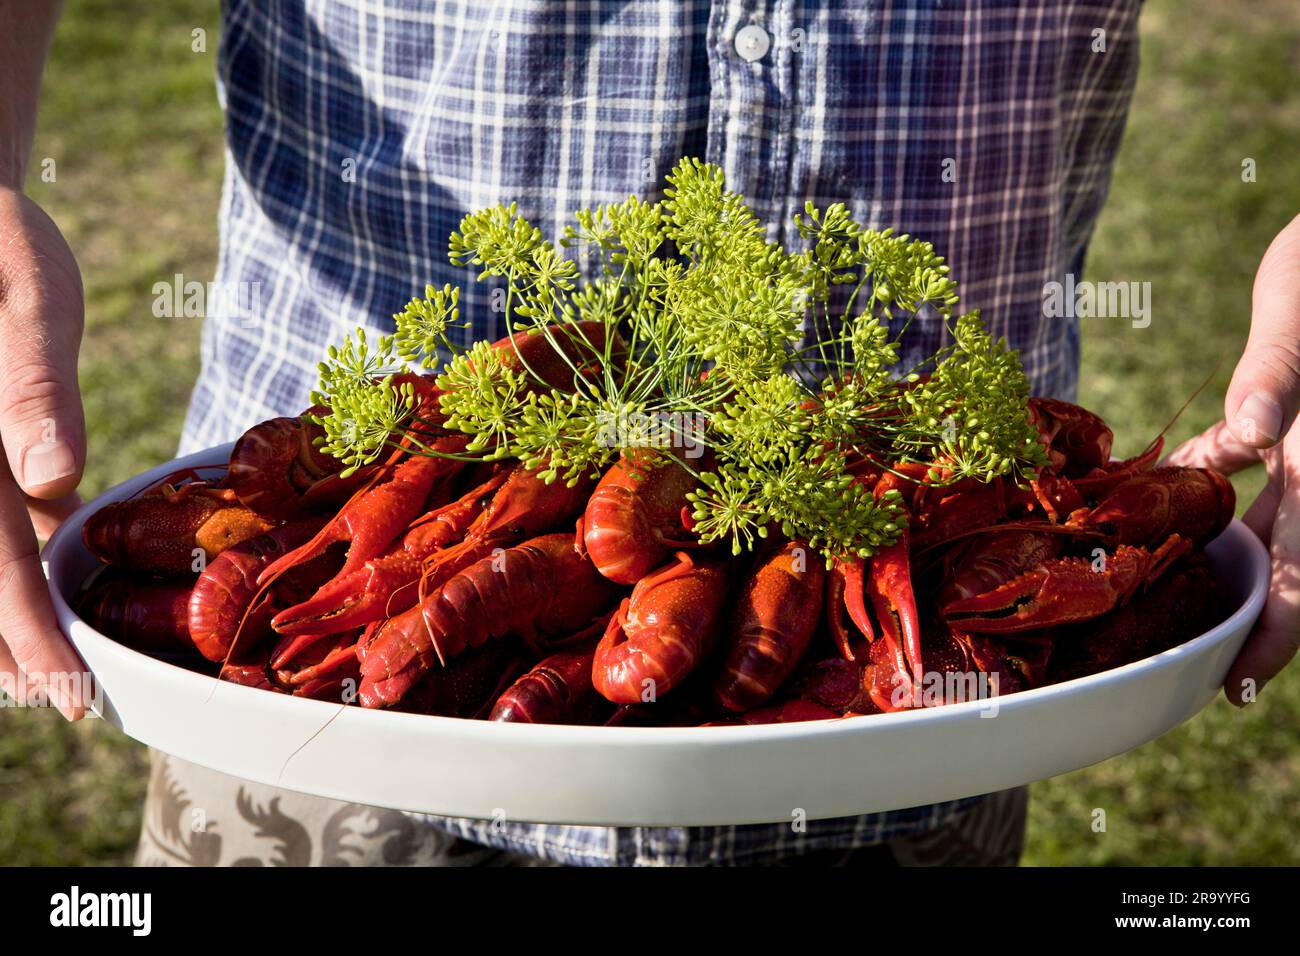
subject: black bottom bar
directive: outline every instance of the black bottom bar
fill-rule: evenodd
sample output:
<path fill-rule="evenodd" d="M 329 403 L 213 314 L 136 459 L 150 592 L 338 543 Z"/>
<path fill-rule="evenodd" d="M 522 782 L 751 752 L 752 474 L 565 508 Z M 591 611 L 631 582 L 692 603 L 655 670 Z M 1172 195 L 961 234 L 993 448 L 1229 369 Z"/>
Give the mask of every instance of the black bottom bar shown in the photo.
<path fill-rule="evenodd" d="M 830 931 L 878 944 L 892 938 L 925 945 L 1014 939 L 1070 940 L 1101 935 L 1118 938 L 1197 934 L 1223 942 L 1258 929 L 1278 930 L 1295 920 L 1294 871 L 1258 869 L 953 870 L 811 871 L 805 868 L 668 874 L 661 871 L 519 870 L 210 870 L 54 869 L 0 870 L 0 913 L 7 943 L 36 936 L 109 939 L 131 945 L 136 939 L 209 940 L 219 948 L 229 941 L 291 940 L 298 945 L 316 939 L 336 945 L 395 943 L 414 934 L 469 943 L 480 936 L 486 945 L 542 937 L 565 941 L 640 940 L 638 949 L 702 944 L 714 933 L 733 950 L 746 938 L 771 945 L 771 932 L 807 934 L 810 945 Z"/>

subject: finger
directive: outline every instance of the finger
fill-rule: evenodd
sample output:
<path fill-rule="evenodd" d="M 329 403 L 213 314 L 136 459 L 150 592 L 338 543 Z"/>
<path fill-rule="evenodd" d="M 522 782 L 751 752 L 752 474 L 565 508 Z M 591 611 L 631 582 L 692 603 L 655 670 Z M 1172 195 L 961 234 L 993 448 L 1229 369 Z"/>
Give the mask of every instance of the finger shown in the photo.
<path fill-rule="evenodd" d="M 38 557 L 35 536 L 27 513 L 25 500 L 5 468 L 0 462 L 0 633 L 13 663 L 33 682 L 46 688 L 55 704 L 68 719 L 77 719 L 84 715 L 84 700 L 76 692 L 85 669 L 77 654 L 60 632 Z"/>
<path fill-rule="evenodd" d="M 1300 645 L 1300 433 L 1291 433 L 1286 441 L 1283 475 L 1285 483 L 1281 489 L 1270 541 L 1271 575 L 1268 596 L 1260 618 L 1225 679 L 1225 693 L 1232 702 L 1239 705 L 1243 702 L 1243 692 L 1250 688 L 1256 695 L 1294 657 Z"/>
<path fill-rule="evenodd" d="M 1245 703 L 1243 696 L 1248 688 L 1256 698 L 1270 680 L 1288 664 L 1300 648 L 1300 565 L 1291 560 L 1273 563 L 1273 575 L 1264 611 L 1242 650 L 1234 662 L 1225 681 L 1225 694 L 1231 702 L 1239 706 Z"/>
<path fill-rule="evenodd" d="M 1220 421 L 1200 434 L 1182 443 L 1163 460 L 1162 464 L 1190 467 L 1209 467 L 1226 474 L 1232 474 L 1260 461 L 1259 450 L 1238 440 L 1224 421 Z"/>
<path fill-rule="evenodd" d="M 74 512 L 83 503 L 80 495 L 75 492 L 69 495 L 51 500 L 27 497 L 28 511 L 37 536 L 40 540 L 47 540 L 64 520 Z"/>
<path fill-rule="evenodd" d="M 13 687 L 17 685 L 20 669 L 6 645 L 0 639 L 0 677 L 12 682 Z M 8 691 L 8 686 L 4 688 Z"/>
<path fill-rule="evenodd" d="M 1273 528 L 1283 492 L 1282 486 L 1270 480 L 1242 516 L 1243 523 L 1267 546 L 1271 546 Z"/>
<path fill-rule="evenodd" d="M 1246 444 L 1258 448 L 1271 447 L 1285 434 L 1300 405 L 1300 216 L 1296 216 L 1275 238 L 1261 261 L 1253 287 L 1251 328 L 1245 351 L 1238 363 L 1225 398 L 1225 417 L 1236 437 Z"/>

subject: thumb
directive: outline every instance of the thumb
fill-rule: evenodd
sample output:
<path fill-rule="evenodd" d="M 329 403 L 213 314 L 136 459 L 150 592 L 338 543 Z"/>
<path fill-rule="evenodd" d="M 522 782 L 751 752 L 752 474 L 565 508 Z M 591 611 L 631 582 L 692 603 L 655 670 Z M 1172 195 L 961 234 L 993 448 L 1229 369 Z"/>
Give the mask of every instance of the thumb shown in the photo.
<path fill-rule="evenodd" d="M 1269 448 L 1285 434 L 1300 407 L 1300 219 L 1299 215 L 1280 232 L 1264 255 L 1256 275 L 1252 297 L 1252 322 L 1246 348 L 1235 370 L 1225 401 L 1225 419 L 1233 434 L 1243 444 L 1255 448 Z"/>
<path fill-rule="evenodd" d="M 80 481 L 85 458 L 85 426 L 76 374 L 76 348 L 61 356 L 50 354 L 39 348 L 25 355 L 9 354 L 0 365 L 0 433 L 10 468 L 24 492 L 35 498 L 48 499 L 61 498 L 73 492 Z"/>
<path fill-rule="evenodd" d="M 85 426 L 77 376 L 77 360 L 84 320 L 82 285 L 75 259 L 53 222 L 26 198 L 8 193 L 0 196 L 0 239 L 7 252 L 0 264 L 0 333 L 6 346 L 0 353 L 0 437 L 13 476 L 27 495 L 45 500 L 69 495 L 79 483 L 85 459 Z"/>

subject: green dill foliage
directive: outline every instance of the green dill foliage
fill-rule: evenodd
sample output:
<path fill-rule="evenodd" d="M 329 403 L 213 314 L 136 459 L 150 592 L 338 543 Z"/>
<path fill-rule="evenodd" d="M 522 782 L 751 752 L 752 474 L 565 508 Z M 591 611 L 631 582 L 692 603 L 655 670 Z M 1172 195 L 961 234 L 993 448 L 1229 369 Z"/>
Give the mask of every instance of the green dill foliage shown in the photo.
<path fill-rule="evenodd" d="M 897 490 L 877 497 L 854 473 L 918 461 L 931 465 L 927 480 L 938 485 L 970 477 L 1024 479 L 1043 459 L 1027 410 L 1028 385 L 1015 352 L 985 331 L 976 312 L 956 316 L 957 286 L 931 244 L 857 224 L 844 204 L 807 208 L 794 222 L 805 247 L 793 253 L 766 239 L 766 229 L 714 166 L 686 158 L 668 176 L 662 203 L 636 198 L 582 210 L 555 244 L 519 215 L 516 205 L 492 207 L 466 216 L 450 240 L 450 262 L 502 283 L 508 328 L 523 335 L 458 350 L 447 333 L 460 322 L 456 287 L 430 288 L 395 317 L 396 331 L 370 351 L 363 332 L 330 351 L 312 400 L 326 407 L 323 447 L 355 469 L 412 434 L 415 406 L 409 385 L 395 386 L 391 374 L 407 364 L 437 372 L 444 426 L 473 436 L 466 453 L 484 459 L 519 459 L 551 481 L 596 475 L 624 453 L 646 448 L 707 447 L 708 456 L 664 455 L 697 475 L 700 485 L 690 496 L 696 531 L 704 540 L 726 540 L 737 554 L 777 529 L 833 558 L 870 555 L 896 540 L 907 517 Z M 900 337 L 920 310 L 931 309 L 948 325 L 950 342 L 918 367 L 899 368 Z M 531 367 L 519 338 L 545 336 L 550 366 L 564 362 L 567 388 Z"/>
<path fill-rule="evenodd" d="M 318 364 L 319 384 L 310 397 L 314 405 L 327 407 L 329 414 L 309 416 L 323 427 L 324 438 L 318 441 L 325 451 L 347 464 L 344 476 L 376 460 L 411 417 L 415 403 L 410 385 L 395 386 L 391 378 L 397 366 L 393 336 L 381 336 L 372 352 L 364 329 L 357 329 L 355 341 L 350 334 L 341 347 L 329 346 L 326 361 Z"/>

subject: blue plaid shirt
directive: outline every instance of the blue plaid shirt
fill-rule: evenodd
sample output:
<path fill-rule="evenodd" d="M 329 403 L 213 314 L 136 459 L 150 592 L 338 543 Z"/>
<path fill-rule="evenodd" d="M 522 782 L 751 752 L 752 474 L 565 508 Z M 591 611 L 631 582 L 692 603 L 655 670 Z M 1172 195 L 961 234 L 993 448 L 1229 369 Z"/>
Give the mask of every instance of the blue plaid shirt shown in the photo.
<path fill-rule="evenodd" d="M 390 315 L 428 282 L 462 284 L 462 313 L 475 319 L 474 338 L 504 333 L 485 286 L 447 264 L 447 238 L 466 211 L 517 199 L 522 213 L 551 235 L 581 206 L 656 194 L 664 174 L 685 154 L 715 162 L 768 224 L 771 239 L 798 245 L 790 219 L 806 202 L 846 201 L 861 221 L 928 239 L 947 257 L 964 299 L 1019 350 L 1036 393 L 1073 397 L 1080 349 L 1075 320 L 1043 318 L 1043 286 L 1079 271 L 1120 139 L 1137 67 L 1137 0 L 1038 0 L 1034 3 L 855 0 L 606 0 L 445 0 L 227 0 L 218 70 L 228 137 L 217 282 L 257 309 L 207 316 L 200 373 L 181 444 L 185 452 L 231 440 L 253 422 L 303 408 L 323 349 L 359 324 L 391 331 Z M 431 820 L 465 837 L 570 863 L 751 862 L 806 851 L 869 845 L 950 822 L 971 804 L 959 802 L 814 824 L 798 835 L 789 826 L 617 829 Z M 921 319 L 909 331 L 912 355 L 931 352 L 945 335 L 941 322 Z"/>

